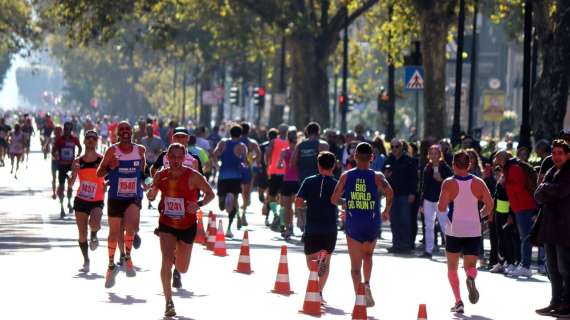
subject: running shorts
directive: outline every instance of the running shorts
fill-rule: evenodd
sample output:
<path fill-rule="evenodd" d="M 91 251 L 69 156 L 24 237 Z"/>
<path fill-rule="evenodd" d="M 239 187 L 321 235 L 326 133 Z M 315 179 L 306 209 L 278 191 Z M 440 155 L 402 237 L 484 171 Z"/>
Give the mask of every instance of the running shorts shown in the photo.
<path fill-rule="evenodd" d="M 289 196 L 296 195 L 299 190 L 299 182 L 297 181 L 284 181 L 281 188 L 280 193 L 282 196 L 289 197 Z"/>
<path fill-rule="evenodd" d="M 334 251 L 336 245 L 337 237 L 337 233 L 331 233 L 329 234 L 324 234 L 306 235 L 308 234 L 303 235 L 304 249 L 304 254 L 308 255 L 316 253 L 322 250 L 326 250 L 329 255 Z"/>
<path fill-rule="evenodd" d="M 52 174 L 55 174 L 58 170 L 58 164 L 57 160 L 51 160 L 51 168 Z"/>
<path fill-rule="evenodd" d="M 241 184 L 251 184 L 252 180 L 252 170 L 251 168 L 246 166 L 242 166 L 240 170 L 241 174 Z"/>
<path fill-rule="evenodd" d="M 225 180 L 219 180 L 218 183 L 218 195 L 220 198 L 224 198 L 226 194 L 231 193 L 235 195 L 241 193 L 241 179 L 227 179 Z"/>
<path fill-rule="evenodd" d="M 268 176 L 265 168 L 262 168 L 256 173 L 255 184 L 257 188 L 262 189 L 267 189 L 269 184 Z"/>
<path fill-rule="evenodd" d="M 281 189 L 283 182 L 283 175 L 271 175 L 269 181 L 269 195 L 273 197 L 278 195 Z"/>
<path fill-rule="evenodd" d="M 158 233 L 167 233 L 171 234 L 175 236 L 177 241 L 182 241 L 188 244 L 193 244 L 196 235 L 197 229 L 197 225 L 193 224 L 190 228 L 186 229 L 177 229 L 169 226 L 165 224 L 159 223 Z"/>
<path fill-rule="evenodd" d="M 139 211 L 142 207 L 142 203 L 141 199 L 136 198 L 138 199 L 123 200 L 119 199 L 108 199 L 108 207 L 107 211 L 109 217 L 123 218 L 124 214 L 127 209 L 131 204 L 135 204 L 137 207 L 138 205 Z"/>
<path fill-rule="evenodd" d="M 98 208 L 104 209 L 104 201 L 88 201 L 75 197 L 74 202 L 73 208 L 75 212 L 81 212 L 85 213 L 89 215 L 93 209 Z"/>
<path fill-rule="evenodd" d="M 58 178 L 59 185 L 62 186 L 65 182 L 68 177 L 68 172 L 70 172 L 72 167 L 72 164 L 57 164 Z"/>
<path fill-rule="evenodd" d="M 480 245 L 481 237 L 457 237 L 446 235 L 446 251 L 452 253 L 462 253 L 465 255 L 479 256 L 480 250 Z"/>

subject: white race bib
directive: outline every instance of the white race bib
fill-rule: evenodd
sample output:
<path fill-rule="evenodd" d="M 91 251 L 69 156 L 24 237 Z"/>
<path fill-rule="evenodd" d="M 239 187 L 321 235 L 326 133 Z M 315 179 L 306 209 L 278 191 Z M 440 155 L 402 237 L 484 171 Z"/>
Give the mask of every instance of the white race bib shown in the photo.
<path fill-rule="evenodd" d="M 118 181 L 118 196 L 126 197 L 130 197 L 134 195 L 136 195 L 137 187 L 137 178 L 119 178 Z"/>
<path fill-rule="evenodd" d="M 87 181 L 83 181 L 80 183 L 79 190 L 79 195 L 80 197 L 85 199 L 94 200 L 95 198 L 96 193 L 97 189 L 97 184 L 93 182 Z"/>
<path fill-rule="evenodd" d="M 184 198 L 165 197 L 164 202 L 164 214 L 169 217 L 175 219 L 180 219 L 184 216 L 185 212 L 184 203 Z"/>

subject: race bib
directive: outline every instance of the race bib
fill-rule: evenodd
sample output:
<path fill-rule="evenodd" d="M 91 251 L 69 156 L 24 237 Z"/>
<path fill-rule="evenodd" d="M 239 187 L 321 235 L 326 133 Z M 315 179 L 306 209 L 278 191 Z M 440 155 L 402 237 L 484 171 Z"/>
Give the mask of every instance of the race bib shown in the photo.
<path fill-rule="evenodd" d="M 165 197 L 164 204 L 164 214 L 169 217 L 175 219 L 180 219 L 184 216 L 185 212 L 184 205 L 184 199 L 182 198 Z"/>
<path fill-rule="evenodd" d="M 137 187 L 137 178 L 119 178 L 118 183 L 118 196 L 125 197 L 131 197 L 135 195 L 136 195 Z"/>
<path fill-rule="evenodd" d="M 96 193 L 97 189 L 97 184 L 93 182 L 86 181 L 82 181 L 80 184 L 79 189 L 79 195 L 80 197 L 85 199 L 94 200 L 95 198 Z"/>
<path fill-rule="evenodd" d="M 74 160 L 74 149 L 72 148 L 62 148 L 61 151 L 61 160 L 66 161 L 70 161 Z"/>

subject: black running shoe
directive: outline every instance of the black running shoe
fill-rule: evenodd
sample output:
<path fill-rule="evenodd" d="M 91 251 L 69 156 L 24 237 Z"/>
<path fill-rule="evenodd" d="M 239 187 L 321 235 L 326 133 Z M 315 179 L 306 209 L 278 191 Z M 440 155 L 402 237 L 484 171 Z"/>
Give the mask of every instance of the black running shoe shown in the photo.
<path fill-rule="evenodd" d="M 470 277 L 467 277 L 466 284 L 468 289 L 469 295 L 469 300 L 472 304 L 476 304 L 479 300 L 479 293 L 476 287 L 475 283 L 475 279 Z"/>
<path fill-rule="evenodd" d="M 456 313 L 463 314 L 464 312 L 464 305 L 462 301 L 460 301 L 456 303 L 455 304 L 450 310 L 451 312 Z"/>
<path fill-rule="evenodd" d="M 550 312 L 549 316 L 550 316 L 561 319 L 570 319 L 570 307 L 568 306 L 562 306 Z"/>
<path fill-rule="evenodd" d="M 63 219 L 65 218 L 66 214 L 64 210 L 63 206 L 61 206 L 60 214 L 60 218 Z"/>
<path fill-rule="evenodd" d="M 172 317 L 176 315 L 176 313 L 173 302 L 174 301 L 170 300 L 166 303 L 165 313 L 165 317 Z"/>
<path fill-rule="evenodd" d="M 182 286 L 181 280 L 181 276 L 179 272 L 175 269 L 174 268 L 172 279 L 172 287 L 178 289 L 180 289 Z"/>
<path fill-rule="evenodd" d="M 551 304 L 546 307 L 539 309 L 535 310 L 536 313 L 542 316 L 549 316 L 559 308 L 559 306 L 557 305 Z"/>
<path fill-rule="evenodd" d="M 237 218 L 237 229 L 240 230 L 242 226 L 242 221 L 240 216 L 239 213 L 236 214 Z"/>
<path fill-rule="evenodd" d="M 140 236 L 136 233 L 133 240 L 133 245 L 134 249 L 139 249 L 139 248 L 141 245 L 141 240 Z"/>

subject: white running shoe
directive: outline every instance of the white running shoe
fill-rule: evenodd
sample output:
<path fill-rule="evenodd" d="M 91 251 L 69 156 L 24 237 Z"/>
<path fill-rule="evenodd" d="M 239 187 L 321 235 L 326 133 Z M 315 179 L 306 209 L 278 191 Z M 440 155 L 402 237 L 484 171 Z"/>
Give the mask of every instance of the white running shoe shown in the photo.
<path fill-rule="evenodd" d="M 90 270 L 90 263 L 89 261 L 85 261 L 81 269 L 79 269 L 79 272 L 86 273 L 88 273 Z"/>
<path fill-rule="evenodd" d="M 97 238 L 94 238 L 90 239 L 90 250 L 92 251 L 96 250 L 99 245 L 99 242 Z"/>
<path fill-rule="evenodd" d="M 525 277 L 529 278 L 532 277 L 532 272 L 530 269 L 520 266 L 517 269 L 510 274 L 513 277 Z"/>
<path fill-rule="evenodd" d="M 517 268 L 517 266 L 513 264 L 511 264 L 506 267 L 505 272 L 507 275 L 511 275 L 511 273 L 513 273 Z"/>
<path fill-rule="evenodd" d="M 365 284 L 364 287 L 365 291 L 366 307 L 373 307 L 375 304 L 375 302 L 372 296 L 371 290 L 369 284 Z"/>
<path fill-rule="evenodd" d="M 506 270 L 505 269 L 501 263 L 496 263 L 489 271 L 489 272 L 494 273 L 502 273 Z"/>

